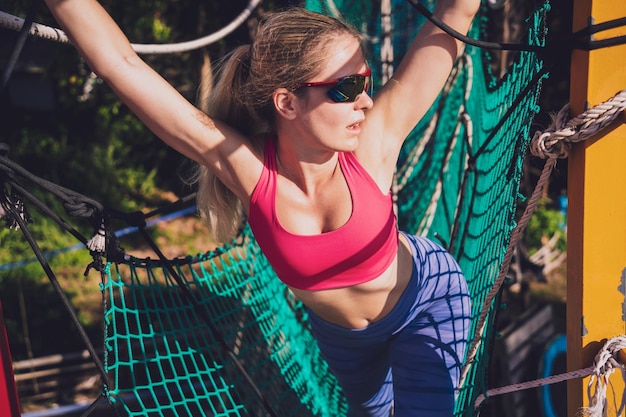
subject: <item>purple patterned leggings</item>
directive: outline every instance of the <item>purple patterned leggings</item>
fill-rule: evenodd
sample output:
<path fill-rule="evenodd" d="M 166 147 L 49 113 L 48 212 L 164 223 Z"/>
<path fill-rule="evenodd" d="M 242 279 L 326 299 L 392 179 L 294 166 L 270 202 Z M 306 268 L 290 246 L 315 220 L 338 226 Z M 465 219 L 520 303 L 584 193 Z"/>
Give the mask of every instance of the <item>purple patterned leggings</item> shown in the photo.
<path fill-rule="evenodd" d="M 411 245 L 414 264 L 411 280 L 393 310 L 382 319 L 363 329 L 348 329 L 325 321 L 309 310 L 309 321 L 322 353 L 343 390 L 349 406 L 348 417 L 388 417 L 393 406 L 395 417 L 450 417 L 453 413 L 456 392 L 470 325 L 470 299 L 464 277 L 457 263 L 447 251 L 428 239 L 404 234 Z"/>

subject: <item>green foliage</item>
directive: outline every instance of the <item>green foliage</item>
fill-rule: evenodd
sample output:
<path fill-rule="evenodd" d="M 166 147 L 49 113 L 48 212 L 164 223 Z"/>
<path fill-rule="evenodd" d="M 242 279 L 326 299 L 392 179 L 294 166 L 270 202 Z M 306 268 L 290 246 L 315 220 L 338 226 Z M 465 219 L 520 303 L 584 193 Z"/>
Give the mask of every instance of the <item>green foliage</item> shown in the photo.
<path fill-rule="evenodd" d="M 26 359 L 27 347 L 37 356 L 60 352 L 78 350 L 84 348 L 70 320 L 68 312 L 64 310 L 58 294 L 54 292 L 49 280 L 20 229 L 1 228 L 0 233 L 0 265 L 3 269 L 0 273 L 0 299 L 5 316 L 7 331 L 14 360 Z M 48 218 L 31 209 L 33 221 L 28 227 L 41 251 L 46 255 L 56 255 L 48 257 L 48 261 L 57 278 L 64 281 L 63 290 L 72 303 L 80 294 L 74 289 L 85 283 L 82 272 L 92 260 L 87 250 L 76 250 L 60 254 L 56 253 L 76 245 L 76 239 L 61 230 L 59 226 Z M 100 336 L 100 326 L 91 319 L 79 314 L 83 325 L 96 341 Z M 92 285 L 92 292 L 98 292 L 98 285 Z M 57 337 L 61 333 L 65 337 Z M 85 228 L 86 233 L 91 233 Z"/>
<path fill-rule="evenodd" d="M 60 352 L 76 351 L 85 348 L 71 322 L 69 314 L 63 307 L 58 296 L 54 291 L 48 280 L 42 277 L 41 267 L 37 264 L 31 264 L 25 267 L 14 269 L 4 275 L 0 283 L 0 291 L 8 336 L 13 359 L 18 360 L 26 359 L 28 345 L 35 357 Z M 100 326 L 92 321 L 85 320 L 82 324 L 95 342 L 100 339 Z M 71 301 L 76 298 L 77 292 L 65 289 L 66 294 Z"/>
<path fill-rule="evenodd" d="M 551 201 L 545 198 L 539 202 L 535 211 L 529 221 L 525 234 L 525 240 L 528 247 L 529 253 L 533 253 L 543 246 L 542 240 L 549 239 L 556 233 L 560 233 L 560 236 L 555 247 L 564 253 L 567 249 L 567 245 L 565 233 L 563 229 L 566 221 L 565 217 L 561 211 L 550 206 Z"/>
<path fill-rule="evenodd" d="M 158 41 L 164 42 L 168 41 L 171 35 L 172 29 L 162 20 L 158 18 L 153 19 L 152 31 L 153 35 Z"/>

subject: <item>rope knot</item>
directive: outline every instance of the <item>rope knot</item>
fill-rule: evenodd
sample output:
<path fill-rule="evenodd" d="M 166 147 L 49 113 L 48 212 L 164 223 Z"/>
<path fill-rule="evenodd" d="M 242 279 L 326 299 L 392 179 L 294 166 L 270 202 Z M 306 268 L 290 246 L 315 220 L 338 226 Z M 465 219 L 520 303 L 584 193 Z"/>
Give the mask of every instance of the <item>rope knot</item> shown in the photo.
<path fill-rule="evenodd" d="M 87 218 L 94 217 L 101 212 L 101 208 L 90 204 L 91 200 L 83 198 L 80 196 L 67 196 L 65 201 L 63 203 L 64 208 L 68 214 L 74 217 L 80 217 Z"/>
<path fill-rule="evenodd" d="M 539 131 L 535 133 L 531 141 L 530 150 L 533 155 L 545 159 L 552 158 L 567 158 L 572 143 L 576 143 L 584 140 L 599 132 L 615 120 L 626 108 L 626 90 L 622 90 L 610 99 L 594 107 L 575 117 L 570 120 L 570 105 L 566 104 L 552 119 L 551 125 L 543 132 Z"/>
<path fill-rule="evenodd" d="M 0 191 L 0 218 L 4 218 L 6 228 L 16 230 L 20 228 L 20 220 L 25 224 L 31 223 L 32 219 L 20 194 L 16 190 L 12 189 L 9 197 L 6 189 L 2 188 Z"/>
<path fill-rule="evenodd" d="M 603 417 L 607 415 L 608 405 L 606 394 L 610 376 L 616 369 L 620 369 L 623 377 L 626 382 L 626 370 L 625 366 L 616 360 L 617 355 L 622 349 L 626 348 L 626 336 L 618 336 L 607 341 L 594 359 L 593 369 L 587 389 L 589 398 L 589 407 L 586 407 L 581 410 L 584 417 Z M 621 415 L 625 405 L 623 396 L 618 409 L 616 404 L 617 415 Z"/>
<path fill-rule="evenodd" d="M 92 252 L 96 253 L 101 254 L 105 253 L 106 249 L 106 239 L 107 225 L 104 217 L 102 217 L 100 224 L 98 228 L 95 232 L 93 237 L 86 243 L 86 247 Z"/>
<path fill-rule="evenodd" d="M 545 159 L 552 158 L 557 158 L 562 159 L 567 157 L 569 153 L 570 144 L 563 140 L 568 134 L 572 135 L 569 131 L 565 131 L 569 115 L 570 106 L 567 103 L 557 114 L 551 116 L 551 125 L 544 131 L 536 131 L 532 139 L 530 146 L 531 153 L 535 156 Z"/>

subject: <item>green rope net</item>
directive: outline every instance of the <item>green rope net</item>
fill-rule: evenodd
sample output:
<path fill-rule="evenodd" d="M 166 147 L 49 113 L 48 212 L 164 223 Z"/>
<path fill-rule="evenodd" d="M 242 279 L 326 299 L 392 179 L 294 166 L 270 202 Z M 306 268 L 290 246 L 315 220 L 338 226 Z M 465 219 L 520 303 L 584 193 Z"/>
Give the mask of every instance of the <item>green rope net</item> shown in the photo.
<path fill-rule="evenodd" d="M 110 384 L 106 392 L 113 404 L 120 403 L 129 415 L 171 416 L 265 416 L 267 412 L 260 400 L 234 364 L 233 356 L 243 365 L 255 384 L 279 416 L 335 416 L 345 414 L 342 396 L 326 364 L 319 356 L 317 346 L 306 325 L 306 311 L 278 279 L 246 229 L 237 241 L 212 252 L 170 263 L 176 275 L 184 278 L 187 291 L 183 292 L 170 271 L 157 261 L 131 260 L 124 264 L 109 264 L 103 289 L 105 295 L 106 363 Z M 208 317 L 213 325 L 211 330 L 203 317 Z"/>
<path fill-rule="evenodd" d="M 307 327 L 307 312 L 277 278 L 247 228 L 236 242 L 205 254 L 170 262 L 187 291 L 182 291 L 171 272 L 161 262 L 129 258 L 126 262 L 109 264 L 102 288 L 105 301 L 105 365 L 110 377 L 105 393 L 123 414 L 138 416 L 260 416 L 271 415 L 263 402 L 267 402 L 278 416 L 345 416 L 347 408 L 339 387 L 327 368 Z M 477 317 L 499 271 L 515 221 L 522 162 L 527 149 L 531 121 L 536 113 L 543 65 L 534 53 L 520 52 L 504 77 L 497 80 L 489 71 L 489 53 L 467 45 L 438 101 L 410 136 L 400 156 L 394 190 L 401 229 L 443 243 L 457 259 L 466 274 L 473 302 L 473 317 Z M 307 8 L 331 14 L 340 13 L 370 37 L 370 63 L 380 84 L 383 42 L 380 10 L 371 9 L 373 2 L 358 0 L 308 0 Z M 476 356 L 472 361 L 457 400 L 456 415 L 474 415 L 473 400 L 483 392 L 491 333 L 488 325 Z M 394 56 L 400 58 L 422 19 L 405 0 L 391 0 Z M 545 37 L 544 16 L 547 6 L 540 7 L 530 19 L 529 44 L 542 45 Z M 482 37 L 484 19 L 471 30 L 472 37 Z M 235 362 L 240 363 L 255 384 L 250 384 Z"/>

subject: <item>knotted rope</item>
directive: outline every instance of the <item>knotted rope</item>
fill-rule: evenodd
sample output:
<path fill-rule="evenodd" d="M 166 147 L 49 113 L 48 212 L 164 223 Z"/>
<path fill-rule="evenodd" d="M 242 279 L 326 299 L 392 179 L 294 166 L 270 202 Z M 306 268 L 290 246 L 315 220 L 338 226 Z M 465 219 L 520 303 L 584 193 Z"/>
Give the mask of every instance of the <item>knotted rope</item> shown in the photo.
<path fill-rule="evenodd" d="M 468 349 L 465 366 L 462 370 L 459 387 L 463 385 L 468 375 L 471 363 L 477 356 L 487 322 L 488 314 L 492 303 L 504 282 L 513 257 L 513 249 L 523 234 L 542 194 L 543 189 L 547 183 L 558 158 L 564 158 L 568 156 L 571 144 L 587 139 L 601 131 L 615 121 L 626 109 L 626 90 L 622 90 L 610 99 L 569 120 L 569 105 L 564 106 L 554 118 L 551 126 L 543 132 L 537 131 L 531 141 L 530 148 L 533 155 L 547 160 L 544 166 L 540 177 L 530 198 L 522 216 L 513 232 L 498 275 L 491 289 L 484 300 L 474 333 Z"/>
<path fill-rule="evenodd" d="M 551 157 L 560 158 L 567 158 L 572 143 L 577 143 L 587 139 L 599 132 L 612 123 L 626 108 L 626 90 L 622 90 L 610 99 L 569 120 L 570 106 L 566 105 L 553 117 L 552 124 L 543 132 L 536 132 L 531 142 L 530 150 L 533 155 L 546 159 Z"/>
<path fill-rule="evenodd" d="M 610 375 L 617 369 L 621 370 L 623 380 L 626 382 L 626 370 L 625 365 L 617 361 L 617 355 L 622 349 L 626 348 L 626 336 L 619 336 L 606 342 L 602 349 L 596 356 L 594 361 L 593 370 L 588 386 L 589 407 L 585 407 L 581 410 L 584 417 L 606 417 L 609 410 L 606 394 Z M 621 416 L 625 406 L 625 399 L 623 392 L 620 406 L 615 408 L 615 415 Z"/>
<path fill-rule="evenodd" d="M 529 389 L 591 375 L 588 388 L 589 407 L 584 407 L 581 411 L 582 417 L 605 417 L 608 411 L 606 393 L 610 375 L 617 369 L 622 370 L 622 376 L 626 382 L 626 369 L 624 364 L 620 363 L 617 359 L 619 352 L 626 347 L 626 336 L 622 335 L 613 338 L 607 341 L 595 357 L 593 365 L 583 369 L 530 381 L 488 390 L 486 395 L 480 395 L 475 402 L 475 410 L 488 398 L 503 394 Z M 624 397 L 622 401 L 616 415 L 620 415 L 624 408 Z"/>

